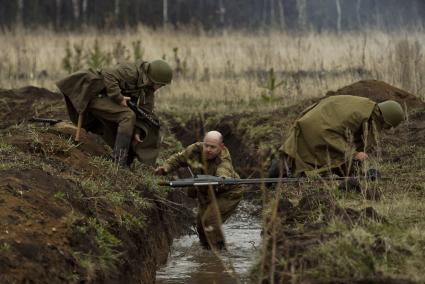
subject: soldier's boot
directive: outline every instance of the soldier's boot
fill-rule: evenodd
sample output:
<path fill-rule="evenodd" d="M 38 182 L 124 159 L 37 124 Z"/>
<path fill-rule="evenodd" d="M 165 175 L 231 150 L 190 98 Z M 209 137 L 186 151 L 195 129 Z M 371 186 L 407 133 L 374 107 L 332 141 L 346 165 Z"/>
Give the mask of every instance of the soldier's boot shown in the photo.
<path fill-rule="evenodd" d="M 130 147 L 131 140 L 131 136 L 130 136 L 126 134 L 118 133 L 116 137 L 113 152 L 113 157 L 114 163 L 116 163 L 120 166 L 124 168 L 128 167 L 127 162 L 128 155 Z"/>
<path fill-rule="evenodd" d="M 130 149 L 132 148 L 130 147 L 127 158 L 126 162 L 126 166 L 129 167 L 131 167 L 131 165 L 136 157 L 136 155 L 134 151 L 135 150 Z"/>
<path fill-rule="evenodd" d="M 224 235 L 223 236 L 222 230 L 215 220 L 213 220 L 209 218 L 210 219 L 204 219 L 204 221 L 202 224 L 203 235 L 202 237 L 199 233 L 201 243 L 205 248 L 205 241 L 208 245 L 208 248 L 212 248 L 216 250 L 226 250 Z"/>
<path fill-rule="evenodd" d="M 271 165 L 268 170 L 267 177 L 270 178 L 288 177 L 292 177 L 292 173 L 291 162 L 289 157 L 285 155 L 282 155 L 272 161 Z"/>

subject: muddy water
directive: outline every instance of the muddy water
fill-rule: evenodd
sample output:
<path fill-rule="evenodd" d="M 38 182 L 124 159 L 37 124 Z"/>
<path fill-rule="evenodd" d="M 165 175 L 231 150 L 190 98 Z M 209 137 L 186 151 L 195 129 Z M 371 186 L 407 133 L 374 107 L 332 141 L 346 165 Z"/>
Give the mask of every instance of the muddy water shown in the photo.
<path fill-rule="evenodd" d="M 252 217 L 251 213 L 259 209 L 249 202 L 242 201 L 234 215 L 225 223 L 223 227 L 225 233 L 228 251 L 220 254 L 220 258 L 216 256 L 213 252 L 202 249 L 200 245 L 196 234 L 183 236 L 180 239 L 174 240 L 171 252 L 166 265 L 157 272 L 156 283 L 162 284 L 177 283 L 200 283 L 204 284 L 215 283 L 225 284 L 236 283 L 249 283 L 248 277 L 249 271 L 253 264 L 260 245 L 261 219 Z"/>

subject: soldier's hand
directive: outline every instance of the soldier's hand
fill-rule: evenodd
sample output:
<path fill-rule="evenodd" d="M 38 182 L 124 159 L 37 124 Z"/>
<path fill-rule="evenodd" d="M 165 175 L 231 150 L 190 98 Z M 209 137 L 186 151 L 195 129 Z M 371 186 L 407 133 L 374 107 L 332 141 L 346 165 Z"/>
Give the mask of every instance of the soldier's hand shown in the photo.
<path fill-rule="evenodd" d="M 128 107 L 127 102 L 127 100 L 128 102 L 131 98 L 127 96 L 123 96 L 123 99 L 120 103 L 121 106 Z"/>
<path fill-rule="evenodd" d="M 137 134 L 134 134 L 132 143 L 134 144 L 132 145 L 135 145 L 139 143 L 141 143 L 144 141 L 140 139 L 140 134 L 136 133 Z"/>
<path fill-rule="evenodd" d="M 359 152 L 355 154 L 353 158 L 354 160 L 363 161 L 367 159 L 368 157 L 368 155 L 364 152 Z"/>
<path fill-rule="evenodd" d="M 164 167 L 160 166 L 161 167 L 156 168 L 154 172 L 156 176 L 157 175 L 162 176 L 166 175 L 166 171 Z"/>

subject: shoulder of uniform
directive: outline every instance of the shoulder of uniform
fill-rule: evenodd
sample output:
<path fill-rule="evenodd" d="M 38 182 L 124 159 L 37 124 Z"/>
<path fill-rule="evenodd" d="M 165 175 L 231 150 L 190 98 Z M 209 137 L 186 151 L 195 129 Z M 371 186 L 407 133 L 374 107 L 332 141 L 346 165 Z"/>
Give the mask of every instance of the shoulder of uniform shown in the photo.
<path fill-rule="evenodd" d="M 101 69 L 101 72 L 114 73 L 121 73 L 136 72 L 138 68 L 137 68 L 136 64 L 127 62 L 121 62 L 123 63 L 119 63 L 111 67 L 106 67 Z"/>
<path fill-rule="evenodd" d="M 203 144 L 203 142 L 197 142 L 195 143 L 194 143 L 188 146 L 187 149 L 188 150 L 192 152 L 202 152 Z"/>
<path fill-rule="evenodd" d="M 231 156 L 229 151 L 227 147 L 225 145 L 224 147 L 219 156 L 219 157 L 221 160 L 225 160 L 227 159 L 231 160 Z"/>

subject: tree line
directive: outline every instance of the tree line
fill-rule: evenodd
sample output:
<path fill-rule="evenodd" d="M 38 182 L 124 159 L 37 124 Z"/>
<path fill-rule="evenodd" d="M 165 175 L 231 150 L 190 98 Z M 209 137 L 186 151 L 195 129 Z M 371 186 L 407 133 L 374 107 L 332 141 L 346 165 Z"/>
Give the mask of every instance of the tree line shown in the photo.
<path fill-rule="evenodd" d="M 313 30 L 318 31 L 333 31 L 360 30 L 364 28 L 375 28 L 387 30 L 392 30 L 401 28 L 422 26 L 425 19 L 425 1 L 420 0 L 267 0 L 92 0 L 0 0 L 0 27 L 8 29 L 20 26 L 29 28 L 48 27 L 58 30 L 77 30 L 86 27 L 95 27 L 101 29 L 132 27 L 142 24 L 153 27 L 160 27 L 164 25 L 178 26 L 192 26 L 210 29 L 230 28 L 253 29 L 275 28 L 280 30 L 295 31 Z"/>

